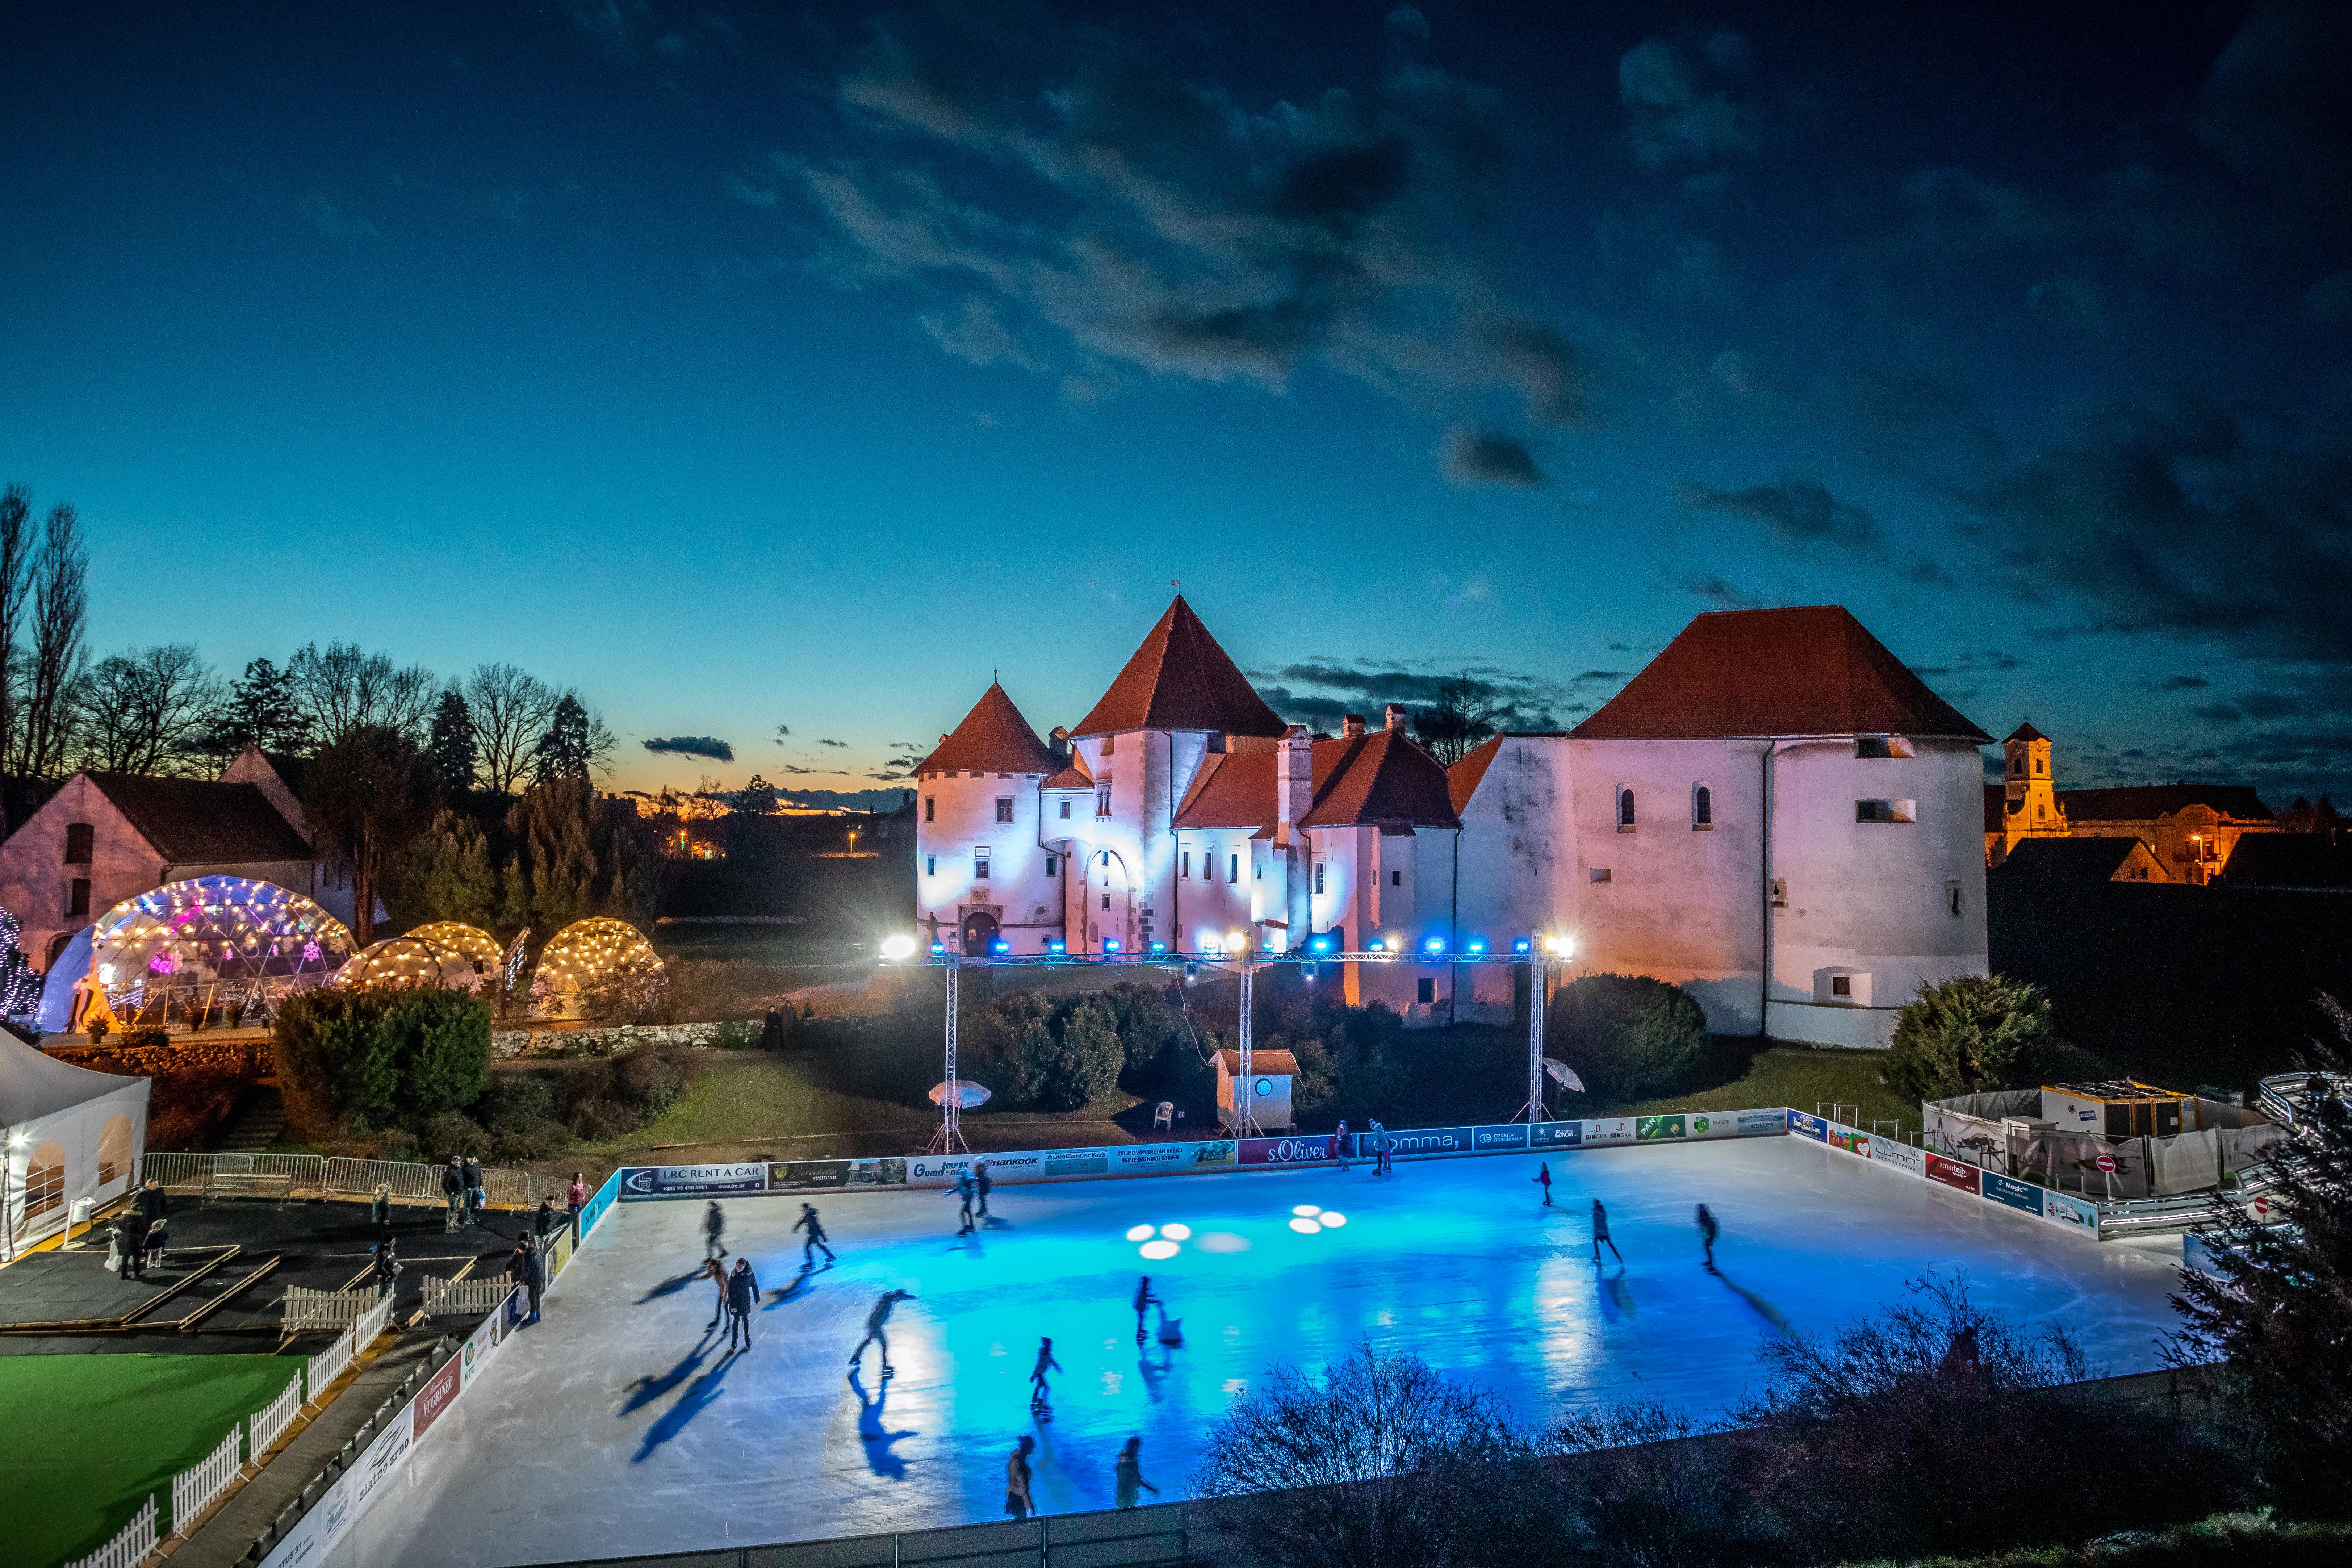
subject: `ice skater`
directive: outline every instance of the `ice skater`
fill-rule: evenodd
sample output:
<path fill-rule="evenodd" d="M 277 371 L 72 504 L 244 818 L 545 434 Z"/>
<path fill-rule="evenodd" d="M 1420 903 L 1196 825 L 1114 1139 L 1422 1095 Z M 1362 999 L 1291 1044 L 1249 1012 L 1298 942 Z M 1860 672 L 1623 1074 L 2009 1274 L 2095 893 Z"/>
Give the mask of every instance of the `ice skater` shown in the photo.
<path fill-rule="evenodd" d="M 1033 1472 L 1027 1457 L 1036 1447 L 1034 1436 L 1024 1434 L 1020 1437 L 1007 1466 L 1005 1510 L 1009 1516 L 1016 1520 L 1026 1518 L 1034 1508 L 1030 1492 Z"/>
<path fill-rule="evenodd" d="M 803 1270 L 807 1271 L 814 1268 L 814 1253 L 818 1250 L 824 1250 L 829 1264 L 837 1260 L 830 1247 L 817 1211 L 812 1203 L 803 1202 L 801 1217 L 792 1228 L 795 1232 L 805 1230 L 806 1237 L 804 1244 Z"/>
<path fill-rule="evenodd" d="M 1708 1272 L 1718 1272 L 1713 1255 L 1713 1247 L 1719 1235 L 1719 1225 L 1703 1202 L 1696 1206 L 1696 1221 L 1705 1255 L 1705 1266 Z"/>
<path fill-rule="evenodd" d="M 1542 1206 L 1552 1206 L 1552 1179 L 1549 1173 L 1548 1162 L 1540 1163 L 1538 1175 L 1531 1179 L 1541 1186 L 1543 1195 L 1542 1200 Z"/>
<path fill-rule="evenodd" d="M 971 1234 L 975 1227 L 974 1208 L 976 1184 L 969 1169 L 958 1171 L 951 1191 L 961 1200 L 959 1237 Z"/>
<path fill-rule="evenodd" d="M 1047 1377 L 1048 1372 L 1063 1372 L 1053 1356 L 1051 1338 L 1041 1336 L 1041 1344 L 1030 1380 L 1033 1386 L 1031 1407 L 1032 1413 L 1050 1417 L 1050 1392 Z"/>
<path fill-rule="evenodd" d="M 725 1279 L 725 1300 L 729 1319 L 729 1352 L 734 1351 L 740 1331 L 742 1350 L 748 1352 L 750 1346 L 750 1315 L 759 1300 L 759 1286 L 748 1258 L 739 1256 L 732 1270 Z"/>
<path fill-rule="evenodd" d="M 1133 1509 L 1139 1504 L 1139 1489 L 1150 1491 L 1156 1498 L 1160 1489 L 1141 1477 L 1139 1468 L 1140 1437 L 1131 1436 L 1122 1447 L 1115 1467 L 1116 1489 L 1116 1508 L 1122 1510 Z"/>
<path fill-rule="evenodd" d="M 982 1158 L 972 1168 L 972 1177 L 978 1200 L 977 1214 L 979 1218 L 984 1220 L 989 1217 L 988 1198 L 993 1184 L 988 1170 L 988 1162 Z"/>
<path fill-rule="evenodd" d="M 706 1325 L 706 1332 L 718 1329 L 727 1311 L 728 1300 L 728 1276 L 725 1265 L 715 1258 L 706 1258 L 699 1272 L 713 1282 L 716 1289 L 712 1320 Z"/>
<path fill-rule="evenodd" d="M 725 1221 L 720 1205 L 714 1198 L 709 1203 L 703 1223 L 703 1228 L 706 1237 L 706 1260 L 728 1257 L 729 1252 L 722 1240 Z"/>
<path fill-rule="evenodd" d="M 1345 1172 L 1350 1170 L 1346 1152 L 1349 1134 L 1347 1121 L 1343 1118 L 1338 1123 L 1330 1142 L 1331 1155 L 1339 1170 Z"/>
<path fill-rule="evenodd" d="M 1591 1214 L 1593 1236 L 1593 1260 L 1597 1265 L 1600 1260 L 1600 1249 L 1604 1243 L 1621 1265 L 1623 1261 L 1622 1255 L 1616 1247 L 1610 1233 L 1606 1208 L 1597 1197 L 1591 1204 Z"/>
<path fill-rule="evenodd" d="M 1150 1276 L 1143 1276 L 1140 1280 L 1133 1300 L 1133 1305 L 1136 1315 L 1136 1341 L 1139 1346 L 1147 1342 L 1146 1319 L 1149 1309 L 1156 1304 L 1161 1307 L 1163 1321 L 1165 1316 L 1164 1304 L 1151 1290 Z"/>
<path fill-rule="evenodd" d="M 863 1352 L 867 1343 L 878 1343 L 884 1377 L 891 1375 L 895 1370 L 890 1365 L 886 1327 L 897 1301 L 915 1300 L 912 1294 L 902 1289 L 892 1289 L 880 1296 L 869 1312 L 866 1326 L 866 1334 L 847 1360 L 853 1369 L 861 1365 Z"/>

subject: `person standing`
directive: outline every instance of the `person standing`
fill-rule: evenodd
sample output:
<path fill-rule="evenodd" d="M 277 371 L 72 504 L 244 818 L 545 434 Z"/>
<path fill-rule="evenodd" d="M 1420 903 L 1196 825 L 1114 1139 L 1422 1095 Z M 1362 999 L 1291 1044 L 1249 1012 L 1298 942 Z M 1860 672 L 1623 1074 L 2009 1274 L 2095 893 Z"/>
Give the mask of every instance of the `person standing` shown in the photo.
<path fill-rule="evenodd" d="M 545 1256 L 537 1246 L 526 1242 L 524 1249 L 524 1283 L 528 1295 L 530 1323 L 536 1323 L 541 1319 L 542 1299 L 548 1281 Z"/>
<path fill-rule="evenodd" d="M 467 1184 L 461 1155 L 452 1153 L 448 1165 L 442 1173 L 441 1183 L 446 1206 L 444 1232 L 454 1233 L 460 1227 L 460 1218 L 466 1200 Z"/>
<path fill-rule="evenodd" d="M 149 1223 L 146 1217 L 135 1205 L 127 1210 L 117 1222 L 117 1233 L 121 1238 L 121 1258 L 118 1270 L 118 1278 L 145 1279 L 145 1249 Z"/>
<path fill-rule="evenodd" d="M 1606 1209 L 1601 1201 L 1597 1198 L 1591 1204 L 1593 1239 L 1593 1261 L 1600 1262 L 1600 1248 L 1605 1244 L 1620 1264 L 1623 1261 L 1611 1237 Z"/>
<path fill-rule="evenodd" d="M 482 1165 L 478 1157 L 468 1154 L 463 1163 L 468 1223 L 478 1224 L 487 1206 L 485 1183 Z"/>
<path fill-rule="evenodd" d="M 715 1198 L 709 1202 L 702 1226 L 706 1237 L 706 1259 L 724 1258 L 730 1255 L 722 1240 L 725 1221 L 720 1205 Z"/>
<path fill-rule="evenodd" d="M 1140 1279 L 1133 1301 L 1136 1317 L 1136 1341 L 1139 1345 L 1147 1342 L 1146 1320 L 1149 1308 L 1153 1305 L 1161 1305 L 1160 1300 L 1151 1290 L 1150 1276 L 1145 1276 Z"/>
<path fill-rule="evenodd" d="M 971 1234 L 975 1226 L 973 1207 L 976 1184 L 969 1169 L 958 1171 L 951 1190 L 961 1202 L 959 1237 Z"/>
<path fill-rule="evenodd" d="M 1007 1466 L 1006 1498 L 1006 1513 L 1015 1520 L 1026 1518 L 1034 1508 L 1031 1494 L 1033 1473 L 1028 1458 L 1035 1446 L 1034 1436 L 1025 1434 L 1020 1437 Z"/>
<path fill-rule="evenodd" d="M 528 1239 L 526 1236 L 517 1239 L 508 1257 L 505 1271 L 512 1288 L 527 1290 L 529 1271 L 527 1267 Z"/>
<path fill-rule="evenodd" d="M 796 1232 L 805 1230 L 803 1271 L 814 1268 L 814 1251 L 824 1250 L 829 1264 L 837 1260 L 830 1247 L 817 1211 L 813 1204 L 803 1201 L 801 1217 L 791 1229 Z"/>
<path fill-rule="evenodd" d="M 1041 1336 L 1041 1344 L 1030 1380 L 1033 1386 L 1031 1407 L 1034 1413 L 1050 1413 L 1050 1393 L 1047 1373 L 1063 1371 L 1053 1357 L 1051 1338 Z"/>
<path fill-rule="evenodd" d="M 1542 1202 L 1543 1206 L 1552 1206 L 1552 1180 L 1549 1174 L 1547 1162 L 1539 1163 L 1538 1174 L 1532 1180 L 1540 1184 L 1543 1195 Z"/>
<path fill-rule="evenodd" d="M 573 1247 L 577 1247 L 581 1239 L 581 1216 L 588 1199 L 583 1173 L 576 1171 L 566 1190 L 568 1218 Z"/>
<path fill-rule="evenodd" d="M 379 1183 L 376 1187 L 371 1201 L 370 1219 L 374 1241 L 379 1247 L 392 1238 L 392 1218 L 391 1187 L 389 1183 Z"/>
<path fill-rule="evenodd" d="M 988 1197 L 993 1184 L 988 1171 L 988 1163 L 984 1158 L 978 1161 L 973 1168 L 973 1178 L 977 1197 L 977 1215 L 982 1219 L 989 1217 Z"/>
<path fill-rule="evenodd" d="M 168 1218 L 156 1218 L 149 1225 L 144 1240 L 143 1249 L 146 1267 L 161 1271 L 164 1265 L 169 1243 Z"/>
<path fill-rule="evenodd" d="M 1347 1153 L 1347 1146 L 1349 1134 L 1347 1121 L 1343 1118 L 1338 1123 L 1330 1141 L 1330 1150 L 1338 1169 L 1343 1172 L 1349 1170 Z"/>
<path fill-rule="evenodd" d="M 1139 1489 L 1151 1491 L 1155 1497 L 1159 1495 L 1158 1489 L 1141 1477 L 1139 1469 L 1139 1436 L 1131 1436 L 1126 1442 L 1116 1463 L 1116 1508 L 1122 1510 L 1133 1509 L 1139 1504 Z"/>
<path fill-rule="evenodd" d="M 728 1276 L 726 1266 L 715 1258 L 707 1258 L 701 1268 L 701 1274 L 713 1281 L 716 1291 L 712 1319 L 706 1327 L 706 1331 L 718 1329 L 728 1310 Z"/>
<path fill-rule="evenodd" d="M 759 1300 L 759 1287 L 748 1258 L 739 1257 L 725 1283 L 725 1298 L 730 1321 L 729 1351 L 734 1351 L 739 1331 L 742 1349 L 747 1352 L 750 1347 L 750 1314 Z"/>
<path fill-rule="evenodd" d="M 152 1226 L 163 1223 L 168 1215 L 168 1201 L 159 1179 L 151 1177 L 141 1186 L 136 1198 L 136 1206 L 147 1219 Z"/>
<path fill-rule="evenodd" d="M 869 1312 L 866 1335 L 848 1359 L 850 1366 L 856 1367 L 861 1364 L 863 1352 L 867 1343 L 878 1342 L 883 1375 L 892 1374 L 886 1328 L 897 1301 L 915 1300 L 911 1293 L 899 1289 L 892 1289 L 880 1296 Z"/>
<path fill-rule="evenodd" d="M 1713 1256 L 1713 1247 L 1719 1234 L 1719 1225 L 1703 1202 L 1696 1206 L 1696 1221 L 1703 1247 L 1705 1258 L 1705 1266 L 1709 1272 L 1718 1272 Z"/>

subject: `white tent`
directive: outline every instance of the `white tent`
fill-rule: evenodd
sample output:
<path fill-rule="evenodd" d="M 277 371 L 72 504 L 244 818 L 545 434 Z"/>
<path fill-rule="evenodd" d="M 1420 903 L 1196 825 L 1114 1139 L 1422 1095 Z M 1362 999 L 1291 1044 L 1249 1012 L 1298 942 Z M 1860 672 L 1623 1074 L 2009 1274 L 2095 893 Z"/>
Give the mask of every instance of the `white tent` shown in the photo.
<path fill-rule="evenodd" d="M 5 1137 L 5 1220 L 7 1254 L 63 1226 L 75 1201 L 89 1196 L 102 1204 L 129 1191 L 143 1150 L 151 1084 L 148 1079 L 97 1072 L 56 1060 L 0 1030 L 0 1136 Z"/>
<path fill-rule="evenodd" d="M 63 1033 L 70 1021 L 73 986 L 90 973 L 93 926 L 86 926 L 75 933 L 50 965 L 45 979 L 42 996 L 34 1025 L 43 1034 Z"/>

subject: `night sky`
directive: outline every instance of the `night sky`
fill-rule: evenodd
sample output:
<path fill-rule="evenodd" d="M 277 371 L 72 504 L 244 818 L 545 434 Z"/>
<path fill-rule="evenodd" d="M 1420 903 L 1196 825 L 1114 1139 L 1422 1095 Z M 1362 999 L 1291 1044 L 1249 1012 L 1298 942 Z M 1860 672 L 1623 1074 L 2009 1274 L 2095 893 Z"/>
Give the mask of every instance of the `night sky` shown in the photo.
<path fill-rule="evenodd" d="M 1037 728 L 1076 721 L 1163 607 L 1172 578 L 1279 709 L 1320 724 L 1470 669 L 1507 694 L 1515 728 L 1572 723 L 1702 609 L 1840 602 L 1996 737 L 2026 715 L 2056 740 L 2061 784 L 2251 779 L 2279 804 L 2352 779 L 2352 5 L 1758 6 L 1249 5 L 752 7 L 601 0 L 562 6 L 13 6 L 0 38 L 0 477 L 78 505 L 91 538 L 92 650 L 190 640 L 226 672 L 310 640 L 352 639 L 449 673 L 503 658 L 579 689 L 622 739 L 615 782 L 872 790 L 962 715 L 996 670 Z M 645 749 L 670 735 L 727 740 L 732 763 Z"/>

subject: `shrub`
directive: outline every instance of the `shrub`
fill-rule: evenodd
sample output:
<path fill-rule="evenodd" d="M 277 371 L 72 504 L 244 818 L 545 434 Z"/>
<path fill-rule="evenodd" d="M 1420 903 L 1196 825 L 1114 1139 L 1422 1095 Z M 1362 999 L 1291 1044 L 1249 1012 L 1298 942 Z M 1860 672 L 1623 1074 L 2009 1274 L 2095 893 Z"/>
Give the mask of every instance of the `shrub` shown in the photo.
<path fill-rule="evenodd" d="M 462 1113 L 444 1110 L 424 1119 L 417 1131 L 419 1150 L 426 1163 L 445 1163 L 452 1152 L 486 1159 L 493 1154 L 493 1139 L 480 1125 Z"/>
<path fill-rule="evenodd" d="M 1933 985 L 1923 984 L 1916 996 L 1900 1010 L 1893 1033 L 1886 1069 L 1887 1083 L 1906 1098 L 1922 1100 L 2038 1083 L 2057 1043 L 2050 1032 L 2050 1000 L 2037 986 L 2002 977 L 1961 975 Z"/>
<path fill-rule="evenodd" d="M 489 1016 L 486 1005 L 470 995 L 452 991 L 359 992 L 319 989 L 287 998 L 273 1033 L 277 1070 L 291 1124 L 317 1142 L 390 1126 L 420 1127 L 436 1116 L 471 1105 L 483 1090 L 489 1059 Z"/>
<path fill-rule="evenodd" d="M 1546 1015 L 1546 1052 L 1568 1063 L 1592 1094 L 1635 1099 L 1672 1091 L 1703 1061 L 1709 1044 L 1704 1012 L 1697 1001 L 1683 989 L 1648 977 L 1594 973 L 1576 980 L 1553 996 Z"/>
<path fill-rule="evenodd" d="M 155 1074 L 151 1080 L 146 1146 L 153 1150 L 196 1151 L 206 1148 L 226 1126 L 253 1079 L 245 1074 L 223 1068 L 194 1068 Z"/>
<path fill-rule="evenodd" d="M 1045 1068 L 1038 1102 L 1046 1110 L 1079 1110 L 1115 1087 L 1124 1057 L 1113 1007 L 1103 1000 L 1090 997 L 1077 1003 L 1063 1016 Z"/>
<path fill-rule="evenodd" d="M 743 1020 L 729 1020 L 719 1025 L 711 1040 L 712 1048 L 726 1051 L 739 1051 L 758 1048 L 762 1042 L 759 1026 Z"/>

